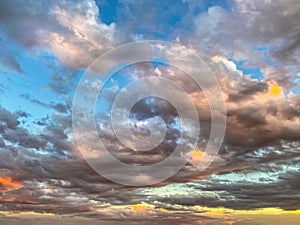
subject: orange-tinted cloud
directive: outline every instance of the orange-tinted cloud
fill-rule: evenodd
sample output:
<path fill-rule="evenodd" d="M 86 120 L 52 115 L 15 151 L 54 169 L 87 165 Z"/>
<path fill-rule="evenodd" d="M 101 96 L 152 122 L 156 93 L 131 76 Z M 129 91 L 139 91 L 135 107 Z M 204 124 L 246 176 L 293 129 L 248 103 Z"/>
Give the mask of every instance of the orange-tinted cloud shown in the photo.
<path fill-rule="evenodd" d="M 35 204 L 39 204 L 39 202 L 30 200 L 23 199 L 11 198 L 0 198 L 0 202 L 3 203 L 10 203 L 25 204 L 30 204 L 34 205 Z"/>
<path fill-rule="evenodd" d="M 23 187 L 23 184 L 19 182 L 13 181 L 13 179 L 9 177 L 0 177 L 0 191 L 3 192 L 7 192 L 15 190 L 17 190 Z"/>
<path fill-rule="evenodd" d="M 9 177 L 7 178 L 0 178 L 0 183 L 4 186 L 6 186 L 12 183 L 12 179 Z"/>

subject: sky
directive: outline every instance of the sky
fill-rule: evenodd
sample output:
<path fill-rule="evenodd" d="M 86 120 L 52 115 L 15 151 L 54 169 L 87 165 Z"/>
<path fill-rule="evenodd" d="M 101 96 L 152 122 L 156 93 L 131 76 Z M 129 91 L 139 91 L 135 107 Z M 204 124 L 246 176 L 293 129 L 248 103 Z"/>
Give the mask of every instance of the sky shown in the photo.
<path fill-rule="evenodd" d="M 300 218 L 300 53 L 300 5 L 298 0 L 170 0 L 162 1 L 140 0 L 84 0 L 41 1 L 25 0 L 0 0 L 0 225 L 50 224 L 64 225 L 71 224 L 180 224 L 225 224 L 234 225 L 297 224 Z M 184 158 L 185 163 L 172 174 L 156 183 L 151 181 L 168 173 L 171 167 L 157 166 L 145 175 L 141 168 L 161 162 L 173 155 L 178 146 L 184 147 L 174 160 L 175 164 Z M 219 127 L 220 135 L 224 127 L 224 138 L 212 140 L 220 144 L 215 154 L 209 151 L 210 136 L 214 128 L 214 117 L 220 123 L 225 119 L 225 125 Z M 99 140 L 111 156 L 125 164 L 137 169 L 132 171 L 120 170 L 107 155 L 98 151 Z M 143 48 L 126 45 L 113 55 L 117 47 L 131 42 L 142 43 Z M 150 60 L 133 63 L 133 58 L 146 54 Z M 133 99 L 137 100 L 128 113 L 128 120 L 121 119 Z M 174 88 L 161 79 L 168 79 L 183 89 Z M 149 93 L 153 94 L 145 98 L 135 98 Z M 194 105 L 194 111 L 187 107 L 190 102 Z M 196 121 L 189 117 L 196 111 Z M 208 82 L 213 76 L 217 85 Z M 73 130 L 80 124 L 80 133 Z M 158 94 L 169 96 L 166 101 Z M 156 136 L 164 132 L 164 136 L 160 139 Z M 98 160 L 102 163 L 95 165 L 93 160 Z M 120 120 L 111 121 L 114 115 Z M 197 85 L 199 80 L 207 83 Z M 164 61 L 159 63 L 157 55 Z"/>

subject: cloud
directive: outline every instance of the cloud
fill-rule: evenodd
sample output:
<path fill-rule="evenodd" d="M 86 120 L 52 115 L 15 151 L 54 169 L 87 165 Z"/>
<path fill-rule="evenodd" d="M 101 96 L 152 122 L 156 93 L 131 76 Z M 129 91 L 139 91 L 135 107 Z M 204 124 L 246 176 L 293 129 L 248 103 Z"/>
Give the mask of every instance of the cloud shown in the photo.
<path fill-rule="evenodd" d="M 299 59 L 297 56 L 299 52 L 299 31 L 298 27 L 299 13 L 299 4 L 294 0 L 288 1 L 278 1 L 275 3 L 268 1 L 235 1 L 232 5 L 232 9 L 225 9 L 219 6 L 215 6 L 208 8 L 207 12 L 202 12 L 197 15 L 195 22 L 195 33 L 194 40 L 190 35 L 190 40 L 200 51 L 206 48 L 208 52 L 214 52 L 224 56 L 232 58 L 237 61 L 245 61 L 244 64 L 250 68 L 260 67 L 261 68 L 266 68 L 264 74 L 265 79 L 271 79 L 275 80 L 281 85 L 287 88 L 291 86 L 291 80 L 297 70 L 299 70 Z M 274 74 L 268 71 L 271 70 L 270 61 L 275 68 Z M 282 80 L 282 74 L 286 74 Z M 286 69 L 289 64 L 290 68 Z"/>
<path fill-rule="evenodd" d="M 70 106 L 68 103 L 68 99 L 66 96 L 66 103 L 56 103 L 52 101 L 49 102 L 51 103 L 46 103 L 39 100 L 35 98 L 29 94 L 22 94 L 18 97 L 20 97 L 31 102 L 32 103 L 40 106 L 46 108 L 50 109 L 54 109 L 56 111 L 60 113 L 66 113 L 70 111 Z M 22 116 L 23 117 L 27 117 L 30 115 L 25 112 L 21 111 L 18 111 L 18 115 Z M 55 92 L 55 88 L 53 88 L 54 90 Z M 59 90 L 62 91 L 64 90 Z"/>
<path fill-rule="evenodd" d="M 0 57 L 1 65 L 6 68 L 10 70 L 15 71 L 19 74 L 23 74 L 23 72 L 20 65 L 15 57 L 13 57 L 11 53 L 0 52 Z"/>
<path fill-rule="evenodd" d="M 1 1 L 0 14 L 1 26 L 8 38 L 15 41 L 18 44 L 27 49 L 45 49 L 56 56 L 65 64 L 74 68 L 85 68 L 95 59 L 105 52 L 113 47 L 115 42 L 114 37 L 115 29 L 114 24 L 106 25 L 99 20 L 99 11 L 97 6 L 94 1 L 77 2 L 65 0 L 60 2 L 50 1 L 47 5 L 40 3 L 34 3 L 31 1 Z M 12 59 L 7 58 L 11 60 L 10 66 L 14 65 Z"/>
<path fill-rule="evenodd" d="M 250 184 L 248 179 L 244 180 L 243 177 L 225 185 L 214 186 L 222 181 L 222 174 L 235 174 L 239 176 L 241 170 L 247 171 L 254 174 L 252 165 L 267 164 L 272 161 L 281 162 L 288 159 L 295 160 L 297 156 L 297 152 L 288 152 L 299 147 L 297 140 L 298 128 L 294 126 L 299 116 L 298 111 L 299 100 L 296 95 L 282 96 L 270 96 L 268 82 L 253 81 L 248 77 L 244 77 L 238 74 L 224 71 L 216 64 L 214 69 L 219 70 L 227 75 L 228 93 L 235 92 L 242 94 L 244 99 L 237 102 L 233 100 L 228 101 L 228 131 L 225 142 L 218 159 L 203 173 L 194 172 L 193 165 L 189 164 L 175 176 L 159 185 L 190 186 L 194 186 L 192 191 L 203 190 L 203 195 L 191 198 L 186 196 L 163 196 L 159 193 L 152 195 L 151 193 L 141 194 L 139 189 L 126 187 L 107 181 L 92 170 L 84 161 L 77 152 L 71 136 L 71 116 L 67 113 L 54 112 L 51 116 L 44 118 L 40 132 L 34 133 L 23 127 L 18 120 L 26 114 L 19 112 L 10 112 L 2 107 L 1 112 L 1 132 L 6 151 L 1 151 L 1 157 L 0 166 L 7 176 L 25 184 L 22 188 L 3 196 L 3 200 L 8 202 L 18 196 L 20 201 L 13 200 L 5 206 L 5 210 L 16 210 L 16 204 L 20 204 L 19 211 L 51 212 L 59 214 L 82 213 L 87 216 L 108 204 L 118 206 L 130 204 L 139 204 L 146 199 L 149 204 L 160 202 L 162 208 L 174 207 L 175 204 L 189 207 L 199 204 L 210 207 L 216 207 L 220 206 L 232 208 L 243 207 L 247 209 L 258 208 L 258 197 L 253 195 L 267 195 L 266 188 L 279 187 L 274 191 L 274 195 L 279 195 L 286 182 L 290 183 L 288 187 L 289 195 L 294 195 L 294 187 L 297 187 L 297 181 L 291 176 L 292 172 L 286 172 L 288 181 L 282 181 L 280 177 L 272 183 Z M 168 140 L 176 142 L 178 130 L 172 126 L 176 121 L 177 114 L 171 106 L 158 99 L 152 99 L 149 105 L 146 100 L 138 103 L 133 110 L 132 117 L 134 124 L 143 121 L 151 122 L 150 116 L 159 116 L 166 117 L 169 127 L 166 140 L 156 149 L 151 154 L 135 153 L 121 145 L 116 139 L 112 129 L 108 122 L 108 117 L 98 123 L 99 134 L 102 139 L 116 157 L 126 163 L 134 163 L 138 162 L 142 164 L 152 163 L 161 159 L 169 154 L 174 146 Z M 171 68 L 158 67 L 167 77 L 169 72 L 177 82 L 182 82 L 197 102 L 202 93 L 186 78 L 181 77 L 181 73 L 173 73 Z M 264 201 L 264 207 L 278 207 L 290 210 L 289 201 L 283 201 L 278 197 L 276 202 L 266 197 Z M 268 134 L 259 133 L 270 127 L 277 128 Z M 143 73 L 137 73 L 144 68 L 140 65 L 136 72 L 135 76 L 143 76 Z M 120 89 L 120 85 L 117 81 L 111 94 Z M 198 185 L 198 179 L 210 183 L 206 185 Z M 270 170 L 280 171 L 281 168 L 272 166 Z M 240 90 L 242 85 L 245 90 L 254 88 L 253 92 Z M 210 129 L 204 129 L 203 140 Z M 143 134 L 143 130 L 135 128 L 135 132 Z M 208 178 L 213 174 L 221 174 L 216 177 Z M 149 70 L 155 74 L 155 67 Z M 261 84 L 261 88 L 255 87 L 257 83 Z M 240 205 L 242 201 L 246 201 L 246 205 Z M 108 104 L 112 99 L 105 98 Z M 231 200 L 232 195 L 238 200 Z M 266 148 L 262 152 L 258 151 L 262 148 Z M 289 142 L 292 138 L 296 142 Z M 71 107 L 64 103 L 66 108 Z M 150 108 L 155 109 L 153 114 Z M 111 167 L 111 172 L 116 171 Z M 255 190 L 251 189 L 254 184 Z M 63 203 L 64 209 L 60 208 Z M 97 139 L 90 142 L 95 143 Z"/>
<path fill-rule="evenodd" d="M 271 161 L 267 163 L 254 165 L 243 163 L 242 158 L 235 160 L 240 168 L 229 172 L 218 171 L 221 167 L 214 171 L 215 174 L 197 181 L 179 184 L 169 184 L 167 186 L 137 191 L 145 195 L 149 204 L 157 204 L 164 208 L 179 206 L 183 207 L 190 206 L 205 206 L 213 208 L 218 207 L 222 207 L 236 209 L 243 209 L 248 210 L 256 208 L 268 208 L 277 207 L 288 210 L 295 210 L 299 208 L 297 197 L 297 190 L 299 183 L 297 177 L 297 163 L 299 160 L 299 154 L 298 157 L 291 156 L 288 161 L 282 158 L 276 161 Z M 233 162 L 231 162 L 228 166 L 233 165 Z"/>
<path fill-rule="evenodd" d="M 118 221 L 121 215 L 123 219 L 132 219 L 133 223 L 142 223 L 145 216 L 153 217 L 155 223 L 176 222 L 199 222 L 199 212 L 192 207 L 200 205 L 208 207 L 225 207 L 235 209 L 253 209 L 263 207 L 277 207 L 288 210 L 298 209 L 299 172 L 297 167 L 299 163 L 300 105 L 299 95 L 289 92 L 295 84 L 292 80 L 297 67 L 298 19 L 299 4 L 294 1 L 237 1 L 231 5 L 234 10 L 214 6 L 191 15 L 191 9 L 202 3 L 187 1 L 174 3 L 169 11 L 152 1 L 146 2 L 123 1 L 117 10 L 120 18 L 128 13 L 123 23 L 107 25 L 99 21 L 99 11 L 94 1 L 77 2 L 64 0 L 59 2 L 50 1 L 49 5 L 30 1 L 0 1 L 0 26 L 7 37 L 32 54 L 45 50 L 57 57 L 65 66 L 58 63 L 47 66 L 56 72 L 51 75 L 51 81 L 46 85 L 56 96 L 58 100 L 45 103 L 29 93 L 19 96 L 32 103 L 50 110 L 48 115 L 42 118 L 33 118 L 36 127 L 26 127 L 20 120 L 30 120 L 30 112 L 20 111 L 13 112 L 0 107 L 0 187 L 8 190 L 0 194 L 0 209 L 6 211 L 31 211 L 43 213 L 48 212 L 64 215 L 80 215 Z M 200 172 L 196 170 L 210 131 L 210 109 L 204 93 L 186 74 L 173 68 L 159 65 L 154 67 L 151 63 L 142 63 L 126 69 L 118 74 L 122 79 L 115 79 L 106 89 L 101 107 L 111 106 L 115 96 L 126 82 L 149 75 L 168 77 L 183 87 L 197 107 L 201 124 L 200 141 L 191 160 L 178 174 L 166 181 L 148 188 L 127 187 L 108 181 L 92 170 L 82 158 L 76 147 L 72 134 L 71 107 L 70 99 L 81 71 L 77 68 L 85 68 L 96 58 L 122 40 L 132 40 L 138 35 L 134 28 L 146 29 L 148 24 L 152 24 L 148 32 L 141 32 L 145 38 L 155 36 L 152 32 L 157 31 L 157 36 L 170 32 L 169 38 L 174 39 L 179 36 L 178 42 L 182 45 L 176 54 L 179 59 L 186 56 L 183 45 L 187 44 L 193 52 L 206 60 L 220 83 L 227 106 L 227 127 L 225 139 L 219 155 L 207 170 Z M 132 110 L 130 121 L 132 130 L 138 136 L 149 136 L 149 123 L 159 127 L 157 118 L 162 117 L 167 125 L 166 137 L 161 144 L 150 152 L 137 152 L 121 144 L 115 136 L 108 113 L 99 112 L 97 123 L 98 133 L 105 145 L 114 156 L 125 163 L 146 165 L 160 161 L 169 155 L 177 144 L 180 134 L 178 114 L 172 105 L 158 98 L 150 98 L 139 101 Z M 238 68 L 237 61 L 244 61 L 243 67 L 260 67 L 265 77 L 261 80 L 253 79 Z M 175 14 L 178 7 L 184 12 L 179 20 L 187 25 L 185 30 L 175 21 L 160 26 L 161 21 L 169 19 Z M 11 52 L 5 51 L 6 65 L 19 72 L 17 57 Z M 83 87 L 87 97 L 103 83 L 101 79 L 94 79 Z M 185 100 L 174 90 L 172 94 L 179 104 Z M 107 163 L 106 167 L 112 174 L 117 170 Z M 155 205 L 155 209 L 144 207 L 136 207 L 144 204 Z M 94 148 L 98 140 L 88 140 Z M 200 214 L 201 219 L 211 221 L 206 215 Z M 136 179 L 149 179 L 149 177 L 136 176 Z M 88 125 L 83 131 L 90 132 Z M 164 214 L 169 209 L 173 214 Z M 200 65 L 194 64 L 195 70 Z M 192 123 L 189 128 L 195 129 Z M 144 216 L 144 211 L 150 212 Z"/>
<path fill-rule="evenodd" d="M 5 41 L 1 38 L 1 34 L 0 37 L 0 58 L 1 66 L 4 68 L 8 69 L 9 71 L 13 71 L 19 74 L 23 74 L 24 73 L 17 59 L 18 54 L 12 50 L 7 46 L 8 44 L 4 42 Z"/>

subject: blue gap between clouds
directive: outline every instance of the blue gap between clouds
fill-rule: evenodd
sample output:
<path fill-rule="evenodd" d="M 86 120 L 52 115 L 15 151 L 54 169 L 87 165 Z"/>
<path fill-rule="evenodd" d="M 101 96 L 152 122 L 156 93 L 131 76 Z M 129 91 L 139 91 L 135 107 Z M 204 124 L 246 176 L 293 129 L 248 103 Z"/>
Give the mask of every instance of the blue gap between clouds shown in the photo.
<path fill-rule="evenodd" d="M 246 60 L 236 61 L 232 59 L 228 59 L 231 61 L 233 61 L 236 65 L 238 70 L 242 71 L 244 75 L 251 75 L 249 76 L 253 79 L 257 79 L 258 81 L 262 81 L 264 78 L 263 73 L 259 70 L 261 69 L 257 67 L 255 68 L 248 68 L 243 66 L 245 65 L 243 65 L 245 61 Z"/>

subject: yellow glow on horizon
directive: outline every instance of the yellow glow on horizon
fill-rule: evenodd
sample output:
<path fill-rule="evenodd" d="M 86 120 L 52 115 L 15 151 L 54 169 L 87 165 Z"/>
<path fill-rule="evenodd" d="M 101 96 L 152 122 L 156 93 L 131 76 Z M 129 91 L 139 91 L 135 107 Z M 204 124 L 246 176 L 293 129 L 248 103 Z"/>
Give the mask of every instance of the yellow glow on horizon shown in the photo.
<path fill-rule="evenodd" d="M 257 214 L 264 215 L 300 215 L 300 210 L 295 210 L 289 211 L 283 210 L 279 208 L 261 208 L 263 209 L 251 210 L 235 210 L 234 209 L 233 214 L 253 215 L 259 215 Z"/>
<path fill-rule="evenodd" d="M 265 208 L 249 210 L 237 210 L 226 208 L 212 208 L 197 206 L 193 206 L 195 207 L 191 207 L 196 211 L 205 211 L 204 215 L 211 216 L 230 215 L 300 215 L 300 210 L 295 210 L 289 211 L 278 208 Z"/>
<path fill-rule="evenodd" d="M 187 210 L 194 214 L 194 215 L 205 216 L 213 218 L 226 219 L 230 222 L 230 219 L 239 218 L 245 216 L 249 217 L 256 216 L 300 216 L 300 210 L 287 211 L 277 208 L 265 208 L 254 210 L 236 210 L 225 208 L 212 208 L 197 206 L 191 207 L 183 207 L 183 210 Z M 157 213 L 161 213 L 169 215 L 182 212 L 181 209 L 174 210 L 170 210 L 162 208 L 156 208 L 152 205 L 146 204 L 147 205 L 141 204 L 126 206 L 113 206 L 101 209 L 96 211 L 100 213 L 108 213 L 117 209 L 119 210 L 123 210 L 128 213 L 130 209 L 135 211 L 139 215 L 140 213 L 145 216 L 145 213 L 153 216 Z M 22 218 L 31 217 L 57 217 L 57 215 L 52 213 L 40 213 L 31 211 L 23 212 L 14 212 L 0 211 L 0 213 L 8 217 L 17 217 Z"/>

